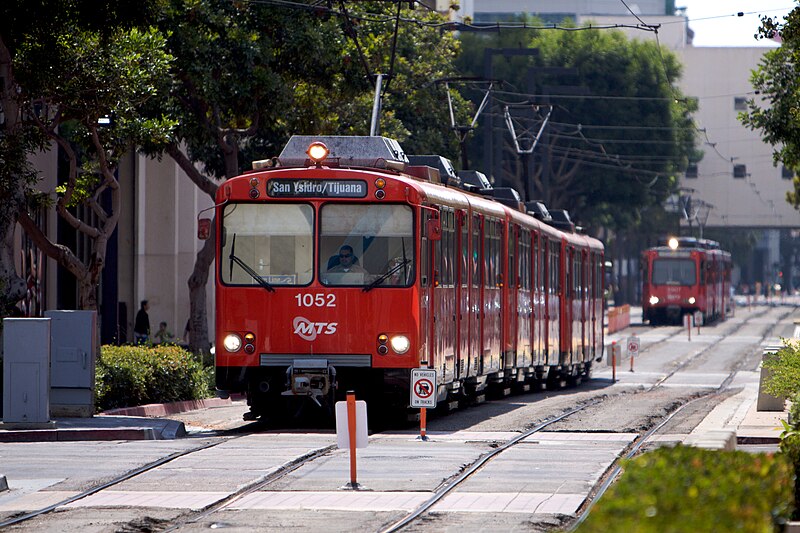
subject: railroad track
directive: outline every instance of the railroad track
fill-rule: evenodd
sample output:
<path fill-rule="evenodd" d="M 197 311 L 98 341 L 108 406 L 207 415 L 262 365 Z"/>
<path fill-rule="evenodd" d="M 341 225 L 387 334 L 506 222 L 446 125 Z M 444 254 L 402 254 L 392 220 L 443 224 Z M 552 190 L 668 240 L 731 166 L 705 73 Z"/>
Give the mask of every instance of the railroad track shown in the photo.
<path fill-rule="evenodd" d="M 507 441 L 479 458 L 460 473 L 445 483 L 426 501 L 403 517 L 380 531 L 380 533 L 394 533 L 411 524 L 430 511 L 446 496 L 451 493 L 467 479 L 476 473 L 494 458 L 528 438 L 569 417 L 610 400 L 612 396 L 605 395 L 587 402 L 573 409 L 544 421 L 534 427 Z M 695 403 L 724 393 L 744 362 L 739 361 L 726 377 L 718 388 L 702 394 L 679 406 L 654 423 L 651 428 L 641 433 L 621 456 L 615 460 L 595 487 L 591 490 L 587 499 L 576 517 L 569 526 L 571 531 L 584 521 L 593 505 L 605 492 L 621 472 L 621 463 L 623 459 L 629 459 L 639 454 L 644 446 L 652 442 L 655 435 L 678 414 Z M 649 388 L 634 392 L 634 394 L 644 394 L 663 386 L 664 382 L 716 347 L 725 336 L 732 334 L 769 311 L 765 310 L 749 317 L 745 321 L 731 325 L 718 339 L 688 357 Z M 766 330 L 762 337 L 762 341 L 771 336 L 778 323 Z M 679 330 L 658 342 L 665 342 L 681 334 L 683 330 Z M 780 318 L 787 316 L 792 311 L 787 311 Z"/>
<path fill-rule="evenodd" d="M 466 480 L 482 469 L 498 456 L 535 434 L 546 430 L 555 424 L 579 413 L 613 399 L 616 395 L 600 394 L 599 397 L 587 399 L 581 405 L 540 422 L 526 431 L 498 445 L 475 460 L 435 489 L 431 497 L 410 512 L 379 531 L 386 532 L 398 531 L 411 524 L 430 511 L 446 496 L 454 491 Z M 229 507 L 245 496 L 266 489 L 277 481 L 320 458 L 333 453 L 335 446 L 331 445 L 318 448 L 294 459 L 249 484 L 209 505 L 200 511 L 183 513 L 168 523 L 159 524 L 159 531 L 174 531 L 198 522 Z M 137 468 L 107 482 L 91 488 L 55 504 L 0 522 L 0 528 L 20 524 L 97 493 L 183 457 L 206 450 L 242 436 L 222 436 L 213 442 L 206 442 L 190 449 L 175 453 Z M 705 393 L 688 403 L 683 404 L 652 424 L 652 428 L 642 432 L 631 444 L 621 457 L 633 457 L 675 416 L 692 403 L 724 392 L 740 367 L 741 361 L 728 375 L 719 388 Z M 763 312 L 750 316 L 746 321 L 730 324 L 719 337 L 704 348 L 686 358 L 651 387 L 634 393 L 641 394 L 663 386 L 664 382 L 713 349 L 727 336 L 746 326 L 750 322 L 763 316 Z M 605 474 L 590 493 L 574 523 L 580 523 L 596 501 L 620 473 L 619 458 L 607 470 Z M 770 336 L 779 321 L 763 333 L 762 340 Z M 683 330 L 678 330 L 659 342 L 665 342 L 681 334 Z M 656 345 L 652 344 L 641 351 L 646 351 Z"/>

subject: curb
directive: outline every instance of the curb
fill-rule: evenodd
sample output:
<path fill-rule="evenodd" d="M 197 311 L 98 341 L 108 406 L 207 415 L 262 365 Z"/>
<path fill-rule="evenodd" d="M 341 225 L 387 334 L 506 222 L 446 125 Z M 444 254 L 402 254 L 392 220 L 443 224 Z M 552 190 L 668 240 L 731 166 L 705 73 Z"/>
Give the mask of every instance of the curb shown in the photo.
<path fill-rule="evenodd" d="M 755 436 L 737 436 L 737 444 L 746 445 L 767 445 L 780 444 L 781 440 L 779 437 Z"/>
<path fill-rule="evenodd" d="M 91 441 L 132 440 L 159 440 L 163 438 L 160 432 L 156 432 L 153 428 L 94 428 L 90 429 L 65 429 L 43 430 L 19 430 L 0 433 L 0 442 L 46 442 Z"/>
<path fill-rule="evenodd" d="M 101 412 L 97 416 L 135 416 L 156 418 L 184 412 L 206 408 L 217 407 L 222 407 L 231 405 L 231 399 L 210 398 L 201 400 L 192 400 L 160 404 L 148 404 L 140 406 L 114 409 Z"/>

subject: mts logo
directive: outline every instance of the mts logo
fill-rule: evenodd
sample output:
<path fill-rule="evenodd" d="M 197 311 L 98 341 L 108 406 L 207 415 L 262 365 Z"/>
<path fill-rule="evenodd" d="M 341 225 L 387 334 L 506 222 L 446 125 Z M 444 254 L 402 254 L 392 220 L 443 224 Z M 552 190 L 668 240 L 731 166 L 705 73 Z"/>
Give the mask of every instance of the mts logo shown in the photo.
<path fill-rule="evenodd" d="M 319 335 L 330 335 L 335 333 L 338 325 L 338 323 L 319 322 L 312 322 L 305 318 L 299 316 L 294 318 L 293 325 L 295 334 L 308 341 L 313 341 Z"/>

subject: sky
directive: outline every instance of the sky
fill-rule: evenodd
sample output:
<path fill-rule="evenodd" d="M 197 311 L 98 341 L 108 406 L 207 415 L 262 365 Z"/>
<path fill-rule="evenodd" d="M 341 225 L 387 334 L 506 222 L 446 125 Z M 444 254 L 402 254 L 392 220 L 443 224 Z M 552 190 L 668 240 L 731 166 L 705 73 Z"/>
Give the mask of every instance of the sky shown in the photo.
<path fill-rule="evenodd" d="M 780 20 L 799 4 L 794 0 L 676 0 L 677 7 L 686 7 L 685 13 L 689 20 L 689 27 L 695 32 L 693 46 L 777 46 L 777 43 L 766 40 L 757 40 L 753 37 L 760 24 L 760 15 L 767 15 Z M 744 16 L 738 17 L 737 12 L 743 12 Z"/>

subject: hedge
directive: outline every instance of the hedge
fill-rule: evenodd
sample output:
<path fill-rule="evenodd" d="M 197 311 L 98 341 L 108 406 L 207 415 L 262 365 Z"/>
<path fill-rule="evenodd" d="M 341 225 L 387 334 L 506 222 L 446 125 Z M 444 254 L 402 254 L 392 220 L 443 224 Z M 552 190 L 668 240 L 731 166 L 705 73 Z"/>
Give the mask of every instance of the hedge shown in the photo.
<path fill-rule="evenodd" d="M 643 533 L 702 532 L 774 532 L 790 518 L 794 505 L 794 470 L 790 460 L 784 454 L 756 454 L 740 451 L 709 450 L 679 445 L 675 447 L 664 447 L 623 462 L 624 473 L 599 501 L 586 520 L 578 527 L 577 532 L 629 533 L 633 531 Z"/>
<path fill-rule="evenodd" d="M 213 366 L 207 369 L 189 352 L 177 345 L 156 345 L 120 346 L 106 345 L 102 346 L 100 359 L 96 367 L 95 406 L 98 411 L 122 407 L 136 406 L 151 403 L 160 403 L 207 398 L 213 396 Z"/>

